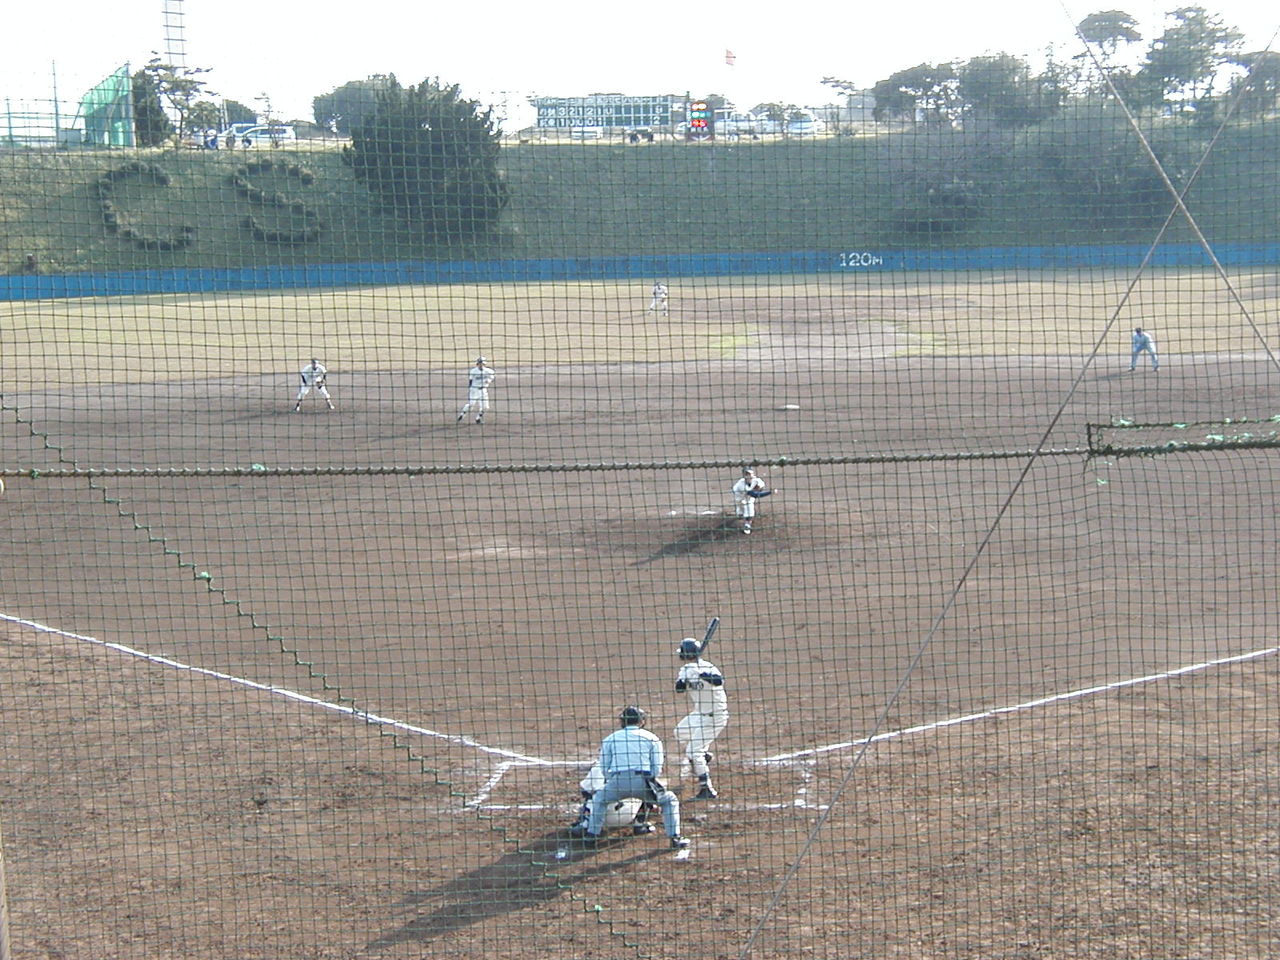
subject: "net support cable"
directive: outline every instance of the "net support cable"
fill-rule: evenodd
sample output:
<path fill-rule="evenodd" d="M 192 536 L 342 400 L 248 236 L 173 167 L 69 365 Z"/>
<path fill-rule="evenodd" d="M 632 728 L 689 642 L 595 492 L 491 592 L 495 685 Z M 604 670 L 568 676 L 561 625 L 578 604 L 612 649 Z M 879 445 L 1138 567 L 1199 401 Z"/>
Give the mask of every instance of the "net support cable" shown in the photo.
<path fill-rule="evenodd" d="M 1143 150 L 1173 200 L 1173 206 L 1137 267 L 1128 285 L 1035 447 L 1026 457 L 1026 461 L 928 629 L 874 721 L 833 792 L 830 801 L 818 815 L 805 840 L 740 950 L 738 960 L 748 959 L 762 931 L 776 913 L 782 899 L 849 786 L 911 680 L 976 567 L 987 550 L 1008 511 L 1084 379 L 1172 224 L 1182 215 L 1218 275 L 1228 289 L 1232 300 L 1245 316 L 1273 366 L 1280 370 L 1280 364 L 1185 203 L 1185 196 L 1198 177 L 1235 111 L 1246 85 L 1242 84 L 1181 192 L 1172 181 L 1115 84 L 1077 27 L 1075 33 L 1106 81 L 1108 90 L 1122 109 Z M 1268 52 L 1280 33 L 1278 29 L 1267 45 Z M 1062 9 L 1070 21 L 1071 15 L 1063 4 Z M 1149 452 L 1167 452 L 1163 447 Z"/>

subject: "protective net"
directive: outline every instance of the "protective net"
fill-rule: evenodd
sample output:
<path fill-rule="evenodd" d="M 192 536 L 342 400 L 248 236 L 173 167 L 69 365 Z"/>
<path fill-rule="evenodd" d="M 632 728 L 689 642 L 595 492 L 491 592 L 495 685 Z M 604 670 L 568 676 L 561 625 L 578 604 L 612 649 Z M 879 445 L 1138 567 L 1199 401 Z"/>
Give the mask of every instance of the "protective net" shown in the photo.
<path fill-rule="evenodd" d="M 1261 53 L 1228 84 L 1192 103 L 1111 84 L 1103 61 L 1056 88 L 1042 75 L 928 88 L 920 76 L 877 91 L 876 118 L 837 113 L 820 134 L 768 120 L 690 141 L 684 113 L 651 138 L 609 128 L 592 140 L 557 128 L 499 137 L 479 108 L 439 87 L 382 85 L 377 111 L 344 139 L 235 138 L 236 146 L 0 152 L 6 231 L 0 238 L 0 521 L 7 545 L 0 598 L 4 692 L 3 861 L 14 957 L 350 958 L 1257 957 L 1276 956 L 1277 619 L 1277 163 L 1276 90 Z M 659 811 L 623 805 L 627 772 L 653 758 L 607 751 L 604 787 L 588 771 L 630 703 L 665 747 Z M 601 837 L 573 837 L 587 780 Z M 690 673 L 676 647 L 721 625 Z"/>

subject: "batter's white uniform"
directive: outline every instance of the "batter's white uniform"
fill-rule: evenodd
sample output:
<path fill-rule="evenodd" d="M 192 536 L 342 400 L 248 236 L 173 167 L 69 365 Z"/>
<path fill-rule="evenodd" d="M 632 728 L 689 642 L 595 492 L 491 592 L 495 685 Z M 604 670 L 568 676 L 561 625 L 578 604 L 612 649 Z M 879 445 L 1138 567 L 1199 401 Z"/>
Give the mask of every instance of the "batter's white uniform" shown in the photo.
<path fill-rule="evenodd" d="M 301 381 L 294 409 L 298 409 L 303 399 L 314 389 L 328 404 L 329 409 L 335 409 L 326 386 L 327 368 L 314 359 L 301 370 L 300 377 Z"/>
<path fill-rule="evenodd" d="M 668 316 L 668 287 L 663 283 L 659 282 L 655 282 L 652 289 L 652 298 L 647 312 L 654 312 L 661 308 L 663 316 Z"/>
<path fill-rule="evenodd" d="M 1130 371 L 1135 370 L 1141 353 L 1145 352 L 1150 355 L 1152 370 L 1158 370 L 1158 357 L 1154 338 L 1148 332 L 1136 327 L 1131 337 L 1132 350 Z"/>
<path fill-rule="evenodd" d="M 731 490 L 735 501 L 737 516 L 743 520 L 743 533 L 750 533 L 753 519 L 756 515 L 758 498 L 751 495 L 751 491 L 763 491 L 766 487 L 764 481 L 753 473 L 746 473 L 735 482 Z"/>
<path fill-rule="evenodd" d="M 473 408 L 476 412 L 475 422 L 480 423 L 489 407 L 489 388 L 496 376 L 496 372 L 490 367 L 479 361 L 469 372 L 468 391 L 468 400 L 460 410 L 457 419 L 462 420 Z"/>
<path fill-rule="evenodd" d="M 696 777 L 705 778 L 709 772 L 710 746 L 728 724 L 729 716 L 723 674 L 713 663 L 701 658 L 683 662 L 676 680 L 676 691 L 689 693 L 692 711 L 676 725 L 675 734 Z"/>

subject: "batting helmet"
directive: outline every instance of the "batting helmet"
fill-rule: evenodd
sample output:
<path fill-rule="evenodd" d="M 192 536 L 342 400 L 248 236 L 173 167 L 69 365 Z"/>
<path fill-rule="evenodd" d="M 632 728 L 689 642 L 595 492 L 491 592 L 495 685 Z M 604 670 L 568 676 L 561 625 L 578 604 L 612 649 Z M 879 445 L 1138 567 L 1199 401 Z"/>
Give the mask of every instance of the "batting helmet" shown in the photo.
<path fill-rule="evenodd" d="M 686 637 L 681 642 L 677 652 L 680 659 L 685 660 L 696 660 L 700 656 L 702 648 L 701 644 L 696 638 Z"/>
<path fill-rule="evenodd" d="M 645 711 L 638 706 L 632 705 L 628 705 L 620 712 L 619 717 L 622 726 L 644 726 L 647 716 Z"/>
<path fill-rule="evenodd" d="M 487 358 L 482 355 L 476 358 L 476 363 L 481 364 L 487 362 Z"/>
<path fill-rule="evenodd" d="M 753 467 L 748 465 L 742 468 L 742 474 L 745 476 L 751 475 L 755 472 Z"/>

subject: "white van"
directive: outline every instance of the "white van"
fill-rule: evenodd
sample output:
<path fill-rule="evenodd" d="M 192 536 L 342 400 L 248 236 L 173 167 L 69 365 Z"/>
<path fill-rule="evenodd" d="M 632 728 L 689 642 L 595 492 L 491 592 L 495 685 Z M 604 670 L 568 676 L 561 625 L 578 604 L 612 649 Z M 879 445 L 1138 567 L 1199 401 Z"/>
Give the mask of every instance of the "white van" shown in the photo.
<path fill-rule="evenodd" d="M 825 121 L 811 114 L 806 115 L 790 120 L 787 125 L 787 133 L 791 136 L 799 137 L 820 135 L 826 131 Z"/>
<path fill-rule="evenodd" d="M 249 147 L 256 148 L 295 143 L 297 139 L 295 128 L 290 125 L 259 125 L 243 129 L 238 135 L 238 142 L 234 145 L 242 148 Z"/>

